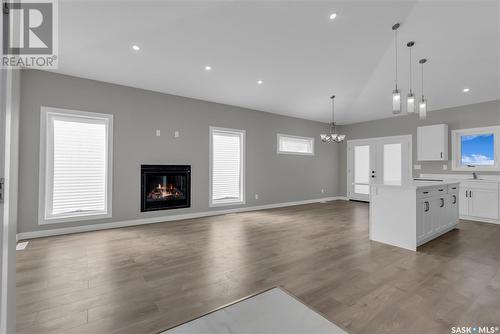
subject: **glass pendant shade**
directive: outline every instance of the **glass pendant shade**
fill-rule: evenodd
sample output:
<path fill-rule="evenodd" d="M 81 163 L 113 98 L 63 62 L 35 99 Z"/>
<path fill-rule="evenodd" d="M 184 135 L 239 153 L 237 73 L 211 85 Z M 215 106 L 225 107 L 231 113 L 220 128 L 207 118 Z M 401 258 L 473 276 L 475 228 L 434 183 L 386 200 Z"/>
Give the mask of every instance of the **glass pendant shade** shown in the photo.
<path fill-rule="evenodd" d="M 416 110 L 416 100 L 414 94 L 410 92 L 407 96 L 407 113 L 410 114 L 414 114 Z"/>
<path fill-rule="evenodd" d="M 400 114 L 401 112 L 401 94 L 399 90 L 398 89 L 398 60 L 397 37 L 397 31 L 401 24 L 397 23 L 392 26 L 392 30 L 393 30 L 395 35 L 394 37 L 395 59 L 395 88 L 392 92 L 392 113 L 395 114 Z"/>
<path fill-rule="evenodd" d="M 423 96 L 422 99 L 419 103 L 419 118 L 422 119 L 426 119 L 427 115 L 427 101 Z"/>
<path fill-rule="evenodd" d="M 401 94 L 400 92 L 397 88 L 393 91 L 392 96 L 392 110 L 393 114 L 397 114 L 401 113 Z"/>

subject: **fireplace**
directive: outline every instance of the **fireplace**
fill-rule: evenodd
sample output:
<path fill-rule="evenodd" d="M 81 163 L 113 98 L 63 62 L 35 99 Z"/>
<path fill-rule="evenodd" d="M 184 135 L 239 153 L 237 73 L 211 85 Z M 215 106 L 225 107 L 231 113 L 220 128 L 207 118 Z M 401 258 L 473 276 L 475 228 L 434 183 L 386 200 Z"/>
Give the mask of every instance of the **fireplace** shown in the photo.
<path fill-rule="evenodd" d="M 190 207 L 190 177 L 191 167 L 188 165 L 141 165 L 141 212 Z"/>

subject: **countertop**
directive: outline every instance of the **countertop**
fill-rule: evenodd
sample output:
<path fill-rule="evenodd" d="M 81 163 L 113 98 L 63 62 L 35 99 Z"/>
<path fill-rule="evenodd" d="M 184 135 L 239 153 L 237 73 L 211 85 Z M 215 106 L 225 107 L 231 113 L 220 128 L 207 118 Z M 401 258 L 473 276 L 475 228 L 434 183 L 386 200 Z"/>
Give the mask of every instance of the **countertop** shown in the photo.
<path fill-rule="evenodd" d="M 396 187 L 412 189 L 416 189 L 418 188 L 440 186 L 455 185 L 460 183 L 460 181 L 456 180 L 433 181 L 427 181 L 413 180 L 415 181 L 403 182 L 404 183 L 398 182 L 391 182 L 377 183 L 373 183 L 372 186 L 379 187 Z"/>

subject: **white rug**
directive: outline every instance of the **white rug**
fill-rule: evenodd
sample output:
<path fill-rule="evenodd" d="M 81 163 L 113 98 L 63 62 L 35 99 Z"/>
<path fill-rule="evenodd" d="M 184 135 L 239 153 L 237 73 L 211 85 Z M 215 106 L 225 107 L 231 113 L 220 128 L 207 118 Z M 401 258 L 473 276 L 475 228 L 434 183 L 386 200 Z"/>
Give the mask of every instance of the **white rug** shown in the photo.
<path fill-rule="evenodd" d="M 338 334 L 346 332 L 305 305 L 280 288 L 274 288 L 222 308 L 208 314 L 165 331 L 160 334 L 309 334 Z"/>

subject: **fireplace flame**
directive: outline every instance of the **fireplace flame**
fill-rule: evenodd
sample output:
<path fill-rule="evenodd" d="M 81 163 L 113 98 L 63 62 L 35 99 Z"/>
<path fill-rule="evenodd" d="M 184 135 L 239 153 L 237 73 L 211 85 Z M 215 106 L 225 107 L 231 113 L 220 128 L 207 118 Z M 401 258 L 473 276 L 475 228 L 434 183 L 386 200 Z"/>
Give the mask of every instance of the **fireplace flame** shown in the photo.
<path fill-rule="evenodd" d="M 183 197 L 183 193 L 173 185 L 168 183 L 165 187 L 160 184 L 159 183 L 157 187 L 156 187 L 148 193 L 147 198 L 150 199 L 156 200 L 167 199 L 174 199 L 181 198 Z"/>

